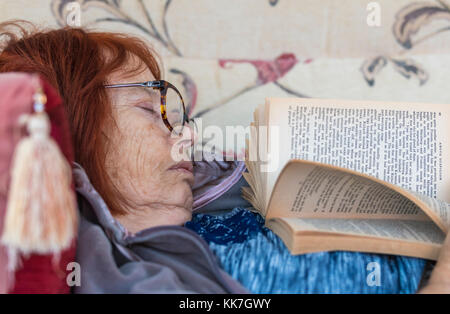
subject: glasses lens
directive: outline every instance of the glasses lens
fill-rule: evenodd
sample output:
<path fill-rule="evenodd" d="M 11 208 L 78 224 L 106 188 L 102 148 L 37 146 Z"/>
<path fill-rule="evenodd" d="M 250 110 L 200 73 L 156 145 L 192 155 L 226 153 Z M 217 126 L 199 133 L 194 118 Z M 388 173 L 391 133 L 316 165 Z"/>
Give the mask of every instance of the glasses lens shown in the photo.
<path fill-rule="evenodd" d="M 166 108 L 167 118 L 169 123 L 172 127 L 176 133 L 181 133 L 183 125 L 184 117 L 184 112 L 182 100 L 178 93 L 172 88 L 168 88 L 166 96 Z"/>

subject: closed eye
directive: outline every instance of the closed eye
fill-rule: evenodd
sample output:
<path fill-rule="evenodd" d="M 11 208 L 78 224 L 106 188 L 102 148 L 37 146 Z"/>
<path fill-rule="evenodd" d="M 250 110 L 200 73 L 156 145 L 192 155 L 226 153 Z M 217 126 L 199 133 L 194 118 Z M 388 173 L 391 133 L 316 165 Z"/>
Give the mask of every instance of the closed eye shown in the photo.
<path fill-rule="evenodd" d="M 159 113 L 157 112 L 152 108 L 145 107 L 139 106 L 138 107 L 146 111 L 152 113 L 150 114 L 155 114 L 155 115 Z"/>

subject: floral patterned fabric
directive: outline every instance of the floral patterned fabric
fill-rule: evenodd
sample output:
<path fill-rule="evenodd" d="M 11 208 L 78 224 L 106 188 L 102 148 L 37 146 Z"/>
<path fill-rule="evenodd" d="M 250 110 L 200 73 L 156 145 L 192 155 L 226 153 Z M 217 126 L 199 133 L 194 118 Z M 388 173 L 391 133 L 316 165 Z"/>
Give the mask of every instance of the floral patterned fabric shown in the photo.
<path fill-rule="evenodd" d="M 450 63 L 450 0 L 386 0 L 370 1 L 378 6 L 376 12 L 363 0 L 322 1 L 306 0 L 195 0 L 78 0 L 81 12 L 80 21 L 82 26 L 103 30 L 124 32 L 140 36 L 147 40 L 160 54 L 164 68 L 165 78 L 178 86 L 187 101 L 190 117 L 202 118 L 202 126 L 215 125 L 221 127 L 250 124 L 254 108 L 267 97 L 302 97 L 426 102 L 431 103 L 450 103 L 450 95 L 446 91 L 450 75 L 445 65 Z M 38 1 L 16 0 L 1 2 L 0 21 L 15 18 L 27 19 L 45 26 L 66 26 L 73 15 L 73 0 L 46 0 Z M 242 139 L 236 146 L 225 147 L 227 153 L 242 155 L 245 144 Z M 368 21 L 373 13 L 379 14 L 379 26 L 372 26 Z"/>

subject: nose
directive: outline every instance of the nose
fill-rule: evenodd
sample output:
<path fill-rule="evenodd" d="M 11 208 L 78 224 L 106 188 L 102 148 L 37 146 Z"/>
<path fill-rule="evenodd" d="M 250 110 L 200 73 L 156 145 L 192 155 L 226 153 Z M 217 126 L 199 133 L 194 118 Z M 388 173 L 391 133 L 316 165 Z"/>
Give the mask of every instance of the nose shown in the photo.
<path fill-rule="evenodd" d="M 190 120 L 189 123 L 186 124 L 186 128 L 190 135 L 191 141 L 190 145 L 193 146 L 194 146 L 198 139 L 198 134 L 197 125 L 195 121 L 194 120 Z"/>
<path fill-rule="evenodd" d="M 198 133 L 197 135 L 195 123 L 191 122 L 185 124 L 182 129 L 180 134 L 177 135 L 173 134 L 171 136 L 172 146 L 172 152 L 176 152 L 177 155 L 183 156 L 182 159 L 185 160 L 191 160 L 195 144 L 198 138 Z"/>
<path fill-rule="evenodd" d="M 198 136 L 195 123 L 192 119 L 187 123 L 185 123 L 181 132 L 182 133 L 177 136 L 173 137 L 175 141 L 176 142 L 180 145 L 183 145 L 183 147 L 193 147 L 195 144 L 198 138 Z"/>

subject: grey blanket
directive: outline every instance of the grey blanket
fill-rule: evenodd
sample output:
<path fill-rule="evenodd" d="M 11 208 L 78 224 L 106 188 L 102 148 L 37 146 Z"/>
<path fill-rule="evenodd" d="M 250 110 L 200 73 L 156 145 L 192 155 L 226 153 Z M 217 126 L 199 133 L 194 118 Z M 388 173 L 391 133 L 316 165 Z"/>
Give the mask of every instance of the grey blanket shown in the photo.
<path fill-rule="evenodd" d="M 247 293 L 249 292 L 219 267 L 217 259 L 209 248 L 206 242 L 195 233 L 181 226 L 161 226 L 147 229 L 133 235 L 127 234 L 126 230 L 112 217 L 103 200 L 92 186 L 85 172 L 81 167 L 76 165 L 74 169 L 74 179 L 78 196 L 78 200 L 80 211 L 80 222 L 77 253 L 77 261 L 80 265 L 81 271 L 81 285 L 74 288 L 74 293 Z"/>

